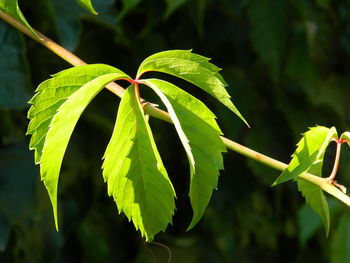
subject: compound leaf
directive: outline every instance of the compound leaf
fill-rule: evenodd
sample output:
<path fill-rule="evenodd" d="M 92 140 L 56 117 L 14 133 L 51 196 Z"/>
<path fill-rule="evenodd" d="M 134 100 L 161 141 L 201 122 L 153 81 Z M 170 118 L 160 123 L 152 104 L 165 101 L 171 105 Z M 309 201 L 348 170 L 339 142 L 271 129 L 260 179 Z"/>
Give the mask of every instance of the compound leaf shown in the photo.
<path fill-rule="evenodd" d="M 119 78 L 129 78 L 126 74 L 112 67 L 103 65 L 88 65 L 74 68 L 60 72 L 51 79 L 47 80 L 38 87 L 37 93 L 31 101 L 33 105 L 29 111 L 28 116 L 31 120 L 28 129 L 28 133 L 32 135 L 30 144 L 30 148 L 35 150 L 35 158 L 36 163 L 40 163 L 40 169 L 41 177 L 48 191 L 53 208 L 56 227 L 58 230 L 57 207 L 57 190 L 59 174 L 64 154 L 71 135 L 76 124 L 81 114 L 90 102 L 104 86 L 110 82 Z M 89 74 L 98 74 L 102 72 L 109 72 L 99 76 Z"/>
<path fill-rule="evenodd" d="M 124 212 L 128 219 L 133 221 L 135 228 L 140 230 L 146 241 L 151 241 L 155 234 L 166 229 L 167 225 L 171 222 L 175 207 L 174 199 L 175 192 L 163 164 L 155 144 L 151 130 L 145 116 L 134 87 L 128 87 L 120 103 L 116 122 L 112 137 L 108 145 L 104 156 L 103 171 L 103 176 L 108 185 L 108 194 L 113 197 L 116 202 L 119 212 Z"/>
<path fill-rule="evenodd" d="M 165 94 L 173 109 L 180 123 L 182 129 L 189 141 L 190 148 L 194 159 L 195 169 L 190 169 L 190 190 L 189 194 L 193 213 L 193 217 L 188 229 L 193 228 L 198 222 L 204 213 L 212 194 L 213 189 L 216 189 L 219 173 L 219 169 L 223 169 L 223 164 L 222 153 L 227 151 L 220 137 L 221 131 L 216 122 L 214 114 L 200 101 L 191 95 L 171 83 L 157 79 L 140 80 L 140 82 L 160 91 Z"/>
<path fill-rule="evenodd" d="M 19 21 L 23 24 L 36 36 L 40 39 L 40 38 L 34 30 L 29 24 L 21 11 L 18 4 L 18 0 L 0 0 L 0 10 L 10 15 L 14 18 Z"/>
<path fill-rule="evenodd" d="M 238 110 L 234 105 L 230 99 L 230 97 L 225 88 L 227 85 L 219 73 L 220 69 L 213 64 L 209 62 L 210 59 L 191 52 L 191 50 L 173 50 L 156 53 L 145 59 L 140 66 L 137 75 L 137 79 L 144 73 L 150 71 L 156 71 L 166 73 L 183 79 L 199 87 L 214 97 L 226 106 L 247 124 L 245 120 Z"/>
<path fill-rule="evenodd" d="M 81 6 L 93 14 L 97 15 L 98 14 L 95 10 L 91 2 L 91 0 L 76 0 Z"/>
<path fill-rule="evenodd" d="M 337 136 L 337 133 L 335 127 L 329 128 L 331 129 L 321 126 L 313 127 L 307 132 L 303 134 L 303 138 L 298 142 L 296 151 L 292 154 L 292 159 L 288 166 L 276 180 L 272 185 L 277 185 L 279 184 L 295 178 L 302 173 L 307 171 L 313 166 L 319 162 L 322 163 L 324 154 L 327 147 L 333 137 Z M 317 175 L 321 177 L 321 174 Z"/>

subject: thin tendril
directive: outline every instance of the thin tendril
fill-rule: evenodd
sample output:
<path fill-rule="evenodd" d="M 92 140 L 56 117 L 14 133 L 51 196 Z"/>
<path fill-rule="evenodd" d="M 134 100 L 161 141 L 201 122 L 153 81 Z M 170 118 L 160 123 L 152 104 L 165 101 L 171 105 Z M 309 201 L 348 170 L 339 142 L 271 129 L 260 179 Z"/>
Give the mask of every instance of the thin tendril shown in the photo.
<path fill-rule="evenodd" d="M 143 239 L 143 243 L 145 250 L 146 248 L 147 253 L 149 253 L 152 258 L 152 262 L 155 263 L 156 263 L 156 257 L 154 252 L 147 246 L 147 242 Z"/>
<path fill-rule="evenodd" d="M 169 257 L 167 263 L 170 263 L 172 259 L 172 255 L 171 250 L 169 247 L 164 244 L 158 242 L 152 241 L 154 242 L 150 242 L 150 244 L 156 245 L 166 249 L 169 255 Z"/>

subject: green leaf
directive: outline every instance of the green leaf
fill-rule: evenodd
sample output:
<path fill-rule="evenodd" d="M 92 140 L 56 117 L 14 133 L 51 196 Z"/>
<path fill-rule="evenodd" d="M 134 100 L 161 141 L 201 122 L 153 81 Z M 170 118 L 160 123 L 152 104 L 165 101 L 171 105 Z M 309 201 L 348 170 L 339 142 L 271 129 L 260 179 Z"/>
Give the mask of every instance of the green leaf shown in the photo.
<path fill-rule="evenodd" d="M 289 180 L 294 179 L 302 173 L 307 172 L 310 168 L 318 163 L 322 164 L 325 151 L 332 138 L 336 137 L 337 135 L 336 129 L 334 127 L 330 128 L 331 129 L 321 126 L 310 128 L 310 130 L 304 134 L 303 138 L 298 142 L 296 150 L 292 156 L 292 159 L 288 166 L 276 180 L 273 184 L 273 186 L 285 182 Z M 319 170 L 316 175 L 321 176 L 321 170 Z"/>
<path fill-rule="evenodd" d="M 108 145 L 104 156 L 103 173 L 104 178 L 108 185 L 108 194 L 114 198 L 118 207 L 119 213 L 124 212 L 129 219 L 133 221 L 135 228 L 140 230 L 146 241 L 151 241 L 155 234 L 166 229 L 167 225 L 171 222 L 175 207 L 174 199 L 175 192 L 163 164 L 155 144 L 151 130 L 145 116 L 134 87 L 129 87 L 126 91 L 120 103 L 116 122 L 112 137 Z"/>
<path fill-rule="evenodd" d="M 325 127 L 320 126 L 309 129 L 311 130 L 304 134 L 304 139 L 305 137 L 309 138 L 304 142 L 304 147 L 308 143 L 311 151 L 318 147 L 321 145 L 318 151 L 316 151 L 318 154 L 314 163 L 308 170 L 311 174 L 322 177 L 322 168 L 324 155 L 327 147 L 331 140 L 335 137 L 337 137 L 337 130 L 333 127 L 329 129 Z M 311 207 L 321 218 L 323 222 L 325 228 L 326 234 L 328 237 L 330 225 L 330 218 L 328 204 L 323 192 L 320 187 L 304 180 L 300 178 L 296 178 L 298 189 L 302 194 L 305 198 L 306 201 Z M 324 139 L 323 144 L 321 140 L 322 136 Z M 300 158 L 302 158 L 302 153 L 299 154 Z"/>
<path fill-rule="evenodd" d="M 34 35 L 40 39 L 41 39 L 34 30 L 29 24 L 22 13 L 19 7 L 18 2 L 17 0 L 0 0 L 0 10 L 10 15 L 14 18 L 19 21 L 27 27 Z"/>
<path fill-rule="evenodd" d="M 93 14 L 97 15 L 98 14 L 95 10 L 91 2 L 91 0 L 76 0 L 81 6 Z"/>
<path fill-rule="evenodd" d="M 297 178 L 301 173 L 308 172 L 312 173 L 313 175 L 320 176 L 322 175 L 322 168 L 324 155 L 327 147 L 331 140 L 335 137 L 337 137 L 337 131 L 333 126 L 331 129 L 321 126 L 311 128 L 304 134 L 303 138 L 298 142 L 298 146 L 295 152 L 292 156 L 292 160 L 288 166 L 276 180 L 273 185 L 276 185 L 292 179 L 296 180 L 298 185 L 298 189 L 306 199 L 306 201 L 317 214 L 322 218 L 325 228 L 326 233 L 328 236 L 330 224 L 330 220 L 328 204 L 321 188 L 300 178 Z"/>
<path fill-rule="evenodd" d="M 180 139 L 181 142 L 184 148 L 188 158 L 190 167 L 191 173 L 195 173 L 195 163 L 193 155 L 191 151 L 191 150 L 188 139 L 185 134 L 182 127 L 180 122 L 175 112 L 171 103 L 158 86 L 167 86 L 166 88 L 170 88 L 170 89 L 175 87 L 178 89 L 177 87 L 167 82 L 159 80 L 155 80 L 156 82 L 156 83 L 147 80 L 139 82 L 146 85 L 152 89 L 160 98 L 166 107 L 169 114 L 173 122 Z"/>
<path fill-rule="evenodd" d="M 166 73 L 183 79 L 199 87 L 214 97 L 226 106 L 243 120 L 247 124 L 245 120 L 238 110 L 234 105 L 230 99 L 230 97 L 225 88 L 227 85 L 219 73 L 220 69 L 208 61 L 211 59 L 193 53 L 189 50 L 173 50 L 171 51 L 166 51 L 157 53 L 145 59 L 140 66 L 137 75 L 137 79 L 146 72 L 151 71 L 156 71 Z"/>
<path fill-rule="evenodd" d="M 65 151 L 72 133 L 77 122 L 82 113 L 94 97 L 103 89 L 105 85 L 119 78 L 124 78 L 126 75 L 119 73 L 110 73 L 98 77 L 92 80 L 79 89 L 74 93 L 61 105 L 51 121 L 49 129 L 46 136 L 41 159 L 40 162 L 40 169 L 41 177 L 48 191 L 53 207 L 56 225 L 57 230 L 58 229 L 57 206 L 57 191 L 59 174 Z"/>
<path fill-rule="evenodd" d="M 70 68 L 70 69 L 62 71 L 40 84 L 36 91 L 37 92 L 30 102 L 32 106 L 28 112 L 28 117 L 30 120 L 28 127 L 27 134 L 32 134 L 31 140 L 29 146 L 31 150 L 35 150 L 35 163 L 39 163 L 40 161 L 45 140 L 46 135 L 49 129 L 49 125 L 51 122 L 58 109 L 67 99 L 71 95 L 79 88 L 100 75 L 111 73 L 118 73 L 120 71 L 111 66 L 100 64 L 93 65 L 88 65 Z"/>
<path fill-rule="evenodd" d="M 159 90 L 166 95 L 168 101 L 171 105 L 175 114 L 170 114 L 171 116 L 176 115 L 180 124 L 182 129 L 189 141 L 190 148 L 194 159 L 195 169 L 190 169 L 190 190 L 189 195 L 194 214 L 192 220 L 188 229 L 193 228 L 198 222 L 204 213 L 212 194 L 213 189 L 216 189 L 219 173 L 219 169 L 223 169 L 223 164 L 222 153 L 227 151 L 220 137 L 221 131 L 216 122 L 214 114 L 200 101 L 191 95 L 172 84 L 162 80 L 156 79 L 148 79 L 146 80 L 140 80 L 140 82 L 149 86 L 155 90 Z"/>
<path fill-rule="evenodd" d="M 74 128 L 81 114 L 90 102 L 106 84 L 119 78 L 129 78 L 126 74 L 112 67 L 103 65 L 88 65 L 74 68 L 60 72 L 51 79 L 46 81 L 39 86 L 36 94 L 31 101 L 33 105 L 27 115 L 31 120 L 28 129 L 28 133 L 33 134 L 30 143 L 30 148 L 35 150 L 35 158 L 36 163 L 40 163 L 40 169 L 41 177 L 48 191 L 50 199 L 52 204 L 56 227 L 58 230 L 57 205 L 57 191 L 59 174 L 64 154 Z M 100 76 L 100 72 L 108 72 Z M 92 72 L 97 75 L 88 75 Z"/>
<path fill-rule="evenodd" d="M 313 211 L 309 205 L 305 204 L 299 208 L 298 215 L 299 237 L 299 241 L 303 247 L 304 247 L 311 238 L 315 236 L 320 228 L 324 225 L 321 218 Z M 329 206 L 330 214 L 331 216 L 339 213 L 341 206 L 337 201 L 337 199 L 329 199 L 329 202 L 327 202 Z"/>
<path fill-rule="evenodd" d="M 18 109 L 28 107 L 27 101 L 28 101 L 31 95 L 29 91 L 30 82 L 28 77 L 29 73 L 26 60 L 25 59 L 25 45 L 20 33 L 9 25 L 5 23 L 0 23 L 0 53 L 1 57 L 0 64 L 0 107 L 10 109 Z"/>
<path fill-rule="evenodd" d="M 302 194 L 305 198 L 307 204 L 308 203 L 315 212 L 320 216 L 323 221 L 324 226 L 325 228 L 326 234 L 328 237 L 330 225 L 330 218 L 328 204 L 326 199 L 321 188 L 318 186 L 304 180 L 300 178 L 297 178 L 296 181 L 297 181 L 298 189 Z"/>
<path fill-rule="evenodd" d="M 344 214 L 340 219 L 335 233 L 331 242 L 331 254 L 330 252 L 331 263 L 346 263 L 350 262 L 350 252 L 349 248 L 350 244 L 350 215 L 348 214 Z"/>
<path fill-rule="evenodd" d="M 165 0 L 167 7 L 165 13 L 164 18 L 167 19 L 170 17 L 173 12 L 186 2 L 188 1 L 186 0 Z"/>
<path fill-rule="evenodd" d="M 342 133 L 341 137 L 340 138 L 340 139 L 345 140 L 346 140 L 347 143 L 350 147 L 350 132 L 347 131 L 347 132 Z"/>

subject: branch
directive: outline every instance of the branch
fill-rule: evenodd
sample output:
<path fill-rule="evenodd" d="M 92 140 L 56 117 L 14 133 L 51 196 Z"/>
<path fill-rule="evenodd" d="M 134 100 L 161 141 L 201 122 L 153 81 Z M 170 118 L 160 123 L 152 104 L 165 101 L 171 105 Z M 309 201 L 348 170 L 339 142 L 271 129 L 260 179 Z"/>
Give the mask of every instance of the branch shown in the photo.
<path fill-rule="evenodd" d="M 72 65 L 75 66 L 85 65 L 85 62 L 44 35 L 35 30 L 35 31 L 42 39 L 37 38 L 32 32 L 19 22 L 4 12 L 0 11 L 0 18 L 34 40 L 47 48 Z M 237 143 L 224 137 L 221 137 L 226 147 L 229 149 L 247 157 L 255 160 L 269 167 L 282 171 L 287 167 L 287 164 L 283 163 Z M 308 173 L 299 174 L 299 178 L 307 181 L 319 186 L 323 190 L 332 195 L 350 207 L 350 197 L 344 193 L 328 181 L 327 178 L 322 178 Z M 159 119 L 172 123 L 172 122 L 168 113 L 153 106 L 149 103 L 146 103 L 144 108 L 146 113 Z M 114 82 L 107 85 L 106 88 L 116 95 L 122 98 L 125 89 Z"/>

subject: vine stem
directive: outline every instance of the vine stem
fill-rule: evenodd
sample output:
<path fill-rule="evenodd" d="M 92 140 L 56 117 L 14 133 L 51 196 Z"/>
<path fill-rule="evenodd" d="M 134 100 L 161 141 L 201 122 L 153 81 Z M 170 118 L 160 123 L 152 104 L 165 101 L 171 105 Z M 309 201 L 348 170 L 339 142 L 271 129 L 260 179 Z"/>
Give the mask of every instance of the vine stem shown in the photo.
<path fill-rule="evenodd" d="M 35 29 L 35 31 L 42 39 L 37 38 L 30 30 L 9 15 L 1 11 L 0 12 L 0 18 L 37 42 L 44 46 L 69 63 L 74 66 L 86 65 L 87 63 L 82 60 Z M 221 137 L 224 143 L 227 148 L 249 158 L 253 159 L 269 167 L 282 171 L 288 166 L 286 164 L 250 149 L 227 138 Z M 302 173 L 298 178 L 305 180 L 319 186 L 323 190 L 332 195 L 350 207 L 350 197 L 344 193 L 332 184 L 326 178 L 322 178 L 308 173 Z M 145 112 L 150 115 L 159 119 L 172 123 L 171 119 L 168 113 L 155 107 L 150 103 L 146 103 L 144 107 Z M 116 83 L 112 82 L 105 87 L 116 95 L 122 98 L 125 89 Z"/>

